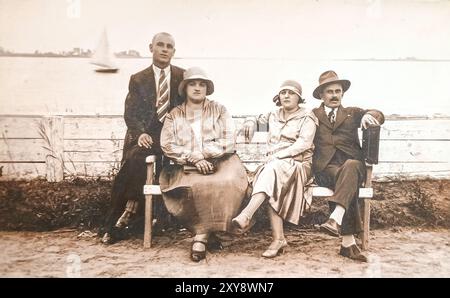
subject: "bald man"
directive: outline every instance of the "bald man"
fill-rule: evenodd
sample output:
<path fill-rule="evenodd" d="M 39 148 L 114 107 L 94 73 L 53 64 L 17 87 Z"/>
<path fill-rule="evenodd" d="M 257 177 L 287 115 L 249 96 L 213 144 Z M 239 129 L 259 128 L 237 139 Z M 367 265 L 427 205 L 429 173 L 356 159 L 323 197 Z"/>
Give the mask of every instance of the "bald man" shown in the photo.
<path fill-rule="evenodd" d="M 130 224 L 130 220 L 136 215 L 139 207 L 144 205 L 143 186 L 146 180 L 146 167 L 145 158 L 150 155 L 157 155 L 157 175 L 162 165 L 162 152 L 160 146 L 160 134 L 166 114 L 174 107 L 183 102 L 177 91 L 178 85 L 182 81 L 184 69 L 171 65 L 171 60 L 175 53 L 175 40 L 169 33 L 161 32 L 155 35 L 149 45 L 149 49 L 152 54 L 152 65 L 145 69 L 131 76 L 129 83 L 129 91 L 125 101 L 125 110 L 124 117 L 127 127 L 120 170 L 114 181 L 111 194 L 111 206 L 107 214 L 103 230 L 104 234 L 102 239 L 102 243 L 109 244 L 114 243 L 122 237 L 124 229 Z M 154 209 L 165 210 L 162 205 Z"/>

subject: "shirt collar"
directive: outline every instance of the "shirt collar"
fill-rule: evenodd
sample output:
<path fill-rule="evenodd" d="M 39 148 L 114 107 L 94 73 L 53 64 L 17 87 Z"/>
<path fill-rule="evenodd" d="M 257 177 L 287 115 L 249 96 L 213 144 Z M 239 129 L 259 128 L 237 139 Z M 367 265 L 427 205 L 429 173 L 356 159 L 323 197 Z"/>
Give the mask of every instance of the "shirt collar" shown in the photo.
<path fill-rule="evenodd" d="M 332 108 L 328 107 L 324 105 L 324 109 L 327 116 L 332 110 Z M 338 112 L 339 107 L 338 107 L 334 109 L 334 114 L 337 115 L 337 110 Z"/>
<path fill-rule="evenodd" d="M 155 73 L 159 77 L 161 72 L 161 68 L 160 68 L 153 64 L 153 69 Z M 168 65 L 164 70 L 166 77 L 170 72 L 170 65 Z"/>

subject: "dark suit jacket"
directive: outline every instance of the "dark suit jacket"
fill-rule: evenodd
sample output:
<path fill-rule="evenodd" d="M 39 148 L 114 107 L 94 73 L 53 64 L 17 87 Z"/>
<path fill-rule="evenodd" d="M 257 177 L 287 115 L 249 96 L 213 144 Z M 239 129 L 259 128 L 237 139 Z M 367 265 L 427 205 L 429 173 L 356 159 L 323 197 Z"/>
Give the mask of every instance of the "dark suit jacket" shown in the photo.
<path fill-rule="evenodd" d="M 124 118 L 128 129 L 125 138 L 122 163 L 127 157 L 127 153 L 132 146 L 136 145 L 139 137 L 142 133 L 148 133 L 152 138 L 154 143 L 152 147 L 156 152 L 162 153 L 160 147 L 160 136 L 162 125 L 158 120 L 156 110 L 157 88 L 154 77 L 153 67 L 151 66 L 131 76 L 129 84 L 129 91 L 125 101 L 125 107 Z M 183 100 L 178 93 L 178 86 L 183 78 L 184 69 L 171 65 L 170 95 L 170 106 L 169 111 L 175 106 L 181 104 Z"/>
<path fill-rule="evenodd" d="M 363 161 L 364 157 L 361 148 L 358 136 L 358 129 L 360 126 L 362 117 L 367 113 L 375 117 L 381 124 L 385 122 L 383 113 L 377 110 L 366 110 L 355 107 L 350 107 L 346 108 L 342 106 L 339 107 L 336 117 L 336 121 L 333 127 L 326 114 L 322 104 L 320 107 L 314 109 L 313 111 L 319 120 L 319 126 L 316 132 L 314 140 L 315 148 L 313 158 L 313 169 L 315 173 L 319 173 L 329 164 L 337 149 L 342 151 L 354 159 Z"/>

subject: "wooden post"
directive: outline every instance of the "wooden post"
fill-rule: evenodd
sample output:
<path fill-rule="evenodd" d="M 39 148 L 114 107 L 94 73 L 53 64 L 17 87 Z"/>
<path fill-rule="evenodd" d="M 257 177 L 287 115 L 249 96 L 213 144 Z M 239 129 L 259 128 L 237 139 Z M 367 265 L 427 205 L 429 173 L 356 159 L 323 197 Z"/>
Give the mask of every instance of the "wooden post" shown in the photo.
<path fill-rule="evenodd" d="M 153 221 L 152 214 L 152 195 L 147 195 L 146 193 L 145 198 L 145 219 L 144 242 L 144 249 L 151 247 L 152 237 L 152 225 Z M 155 167 L 156 157 L 154 156 L 149 156 L 146 158 L 147 168 L 147 174 L 146 185 L 153 185 L 153 180 Z"/>
<path fill-rule="evenodd" d="M 363 211 L 363 230 L 361 233 L 362 248 L 363 250 L 367 250 L 369 246 L 370 221 L 370 199 L 363 199 L 362 209 Z M 372 186 L 372 172 L 373 168 L 372 165 L 368 164 L 366 166 L 366 177 L 365 188 L 371 188 Z"/>
<path fill-rule="evenodd" d="M 64 149 L 64 118 L 61 116 L 45 116 L 42 120 L 41 133 L 45 141 L 46 145 L 47 152 L 46 157 L 46 175 L 47 181 L 52 182 L 58 182 L 64 180 L 64 163 L 63 159 Z"/>

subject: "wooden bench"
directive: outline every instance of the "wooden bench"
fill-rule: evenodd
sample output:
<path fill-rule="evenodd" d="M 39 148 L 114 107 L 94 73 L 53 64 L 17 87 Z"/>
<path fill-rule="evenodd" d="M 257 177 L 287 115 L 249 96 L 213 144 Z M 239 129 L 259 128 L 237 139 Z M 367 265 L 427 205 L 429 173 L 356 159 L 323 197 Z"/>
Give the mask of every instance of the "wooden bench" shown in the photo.
<path fill-rule="evenodd" d="M 162 194 L 159 185 L 154 185 L 155 167 L 155 156 L 149 156 L 146 158 L 147 166 L 147 179 L 145 187 L 144 185 L 145 205 L 145 219 L 144 242 L 144 248 L 150 248 L 152 240 L 152 225 L 153 221 L 152 216 L 152 210 L 153 196 Z M 360 188 L 359 193 L 359 198 L 362 199 L 361 209 L 363 216 L 363 230 L 360 235 L 362 243 L 362 249 L 365 250 L 369 248 L 370 201 L 369 199 L 373 197 L 373 191 L 371 182 L 372 178 L 372 165 L 366 163 L 367 169 L 367 174 L 364 188 Z M 313 197 L 328 197 L 333 195 L 333 191 L 329 188 L 314 186 L 313 189 Z"/>

